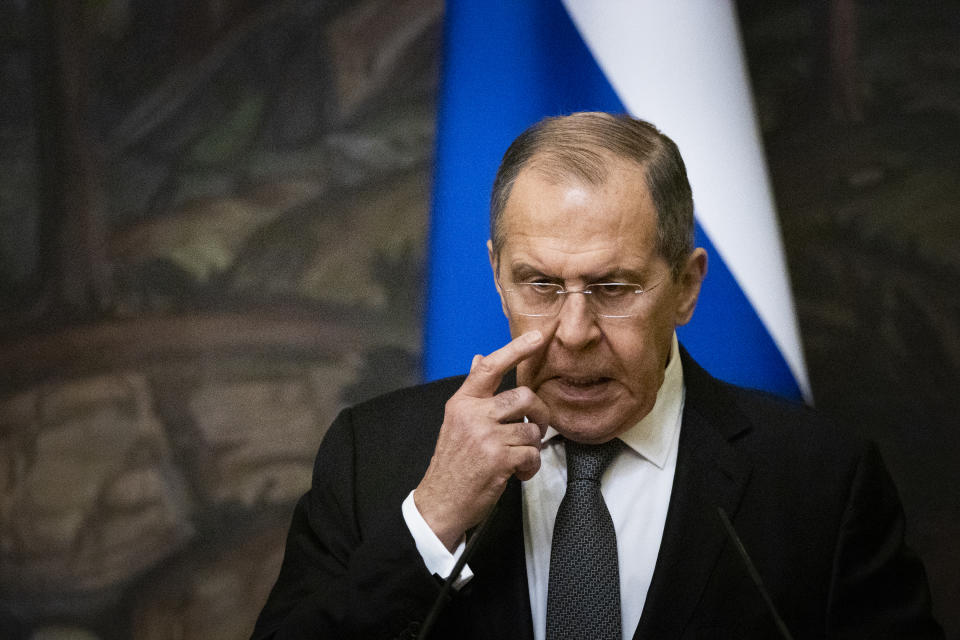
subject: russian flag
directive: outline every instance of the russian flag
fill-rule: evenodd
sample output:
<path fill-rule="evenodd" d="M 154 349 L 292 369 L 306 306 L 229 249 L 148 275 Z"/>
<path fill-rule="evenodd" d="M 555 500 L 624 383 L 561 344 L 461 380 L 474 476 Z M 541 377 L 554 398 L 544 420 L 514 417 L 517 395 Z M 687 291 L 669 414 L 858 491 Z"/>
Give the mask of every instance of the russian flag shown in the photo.
<path fill-rule="evenodd" d="M 685 161 L 695 202 L 697 244 L 709 252 L 709 270 L 692 323 L 678 330 L 679 339 L 702 366 L 721 379 L 795 398 L 811 398 L 779 232 L 732 2 L 722 0 L 448 0 L 445 21 L 445 53 L 438 119 L 438 134 L 430 243 L 428 305 L 424 326 L 425 379 L 465 373 L 474 354 L 493 351 L 510 340 L 486 256 L 489 191 L 502 154 L 515 136 L 542 117 L 584 110 L 626 112 L 654 123 L 677 143 Z"/>

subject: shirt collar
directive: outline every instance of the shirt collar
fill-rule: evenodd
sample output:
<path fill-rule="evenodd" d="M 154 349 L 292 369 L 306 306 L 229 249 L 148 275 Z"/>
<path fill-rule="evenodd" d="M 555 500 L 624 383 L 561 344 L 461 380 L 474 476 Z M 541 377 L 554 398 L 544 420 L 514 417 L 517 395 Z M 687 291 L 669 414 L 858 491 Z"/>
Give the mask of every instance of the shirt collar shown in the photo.
<path fill-rule="evenodd" d="M 680 427 L 684 393 L 683 374 L 677 337 L 674 333 L 667 367 L 653 409 L 636 424 L 619 437 L 627 446 L 659 468 L 664 467 L 675 432 Z M 546 443 L 560 434 L 549 425 L 541 442 Z"/>

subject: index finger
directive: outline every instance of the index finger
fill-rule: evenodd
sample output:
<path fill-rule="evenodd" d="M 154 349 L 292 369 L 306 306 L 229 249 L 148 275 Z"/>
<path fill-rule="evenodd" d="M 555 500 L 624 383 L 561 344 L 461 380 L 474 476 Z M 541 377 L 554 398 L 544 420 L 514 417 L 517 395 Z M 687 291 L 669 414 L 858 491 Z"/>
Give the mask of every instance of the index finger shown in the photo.
<path fill-rule="evenodd" d="M 525 333 L 512 340 L 504 346 L 488 355 L 479 359 L 472 368 L 460 390 L 468 395 L 476 397 L 488 397 L 493 395 L 500 383 L 505 373 L 538 350 L 544 341 L 542 334 L 538 329 Z"/>

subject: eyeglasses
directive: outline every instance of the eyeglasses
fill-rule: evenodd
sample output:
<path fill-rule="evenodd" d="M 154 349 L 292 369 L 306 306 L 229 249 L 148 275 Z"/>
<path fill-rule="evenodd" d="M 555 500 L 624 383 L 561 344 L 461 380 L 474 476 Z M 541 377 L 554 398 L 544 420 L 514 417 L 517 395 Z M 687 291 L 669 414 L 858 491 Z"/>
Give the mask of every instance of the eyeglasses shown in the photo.
<path fill-rule="evenodd" d="M 556 317 L 559 313 L 567 294 L 583 294 L 594 314 L 604 318 L 626 318 L 638 315 L 642 308 L 643 294 L 659 286 L 662 281 L 645 289 L 637 284 L 612 282 L 591 284 L 580 290 L 565 290 L 561 284 L 537 282 L 512 283 L 509 288 L 503 289 L 508 309 L 511 313 L 529 317 Z"/>

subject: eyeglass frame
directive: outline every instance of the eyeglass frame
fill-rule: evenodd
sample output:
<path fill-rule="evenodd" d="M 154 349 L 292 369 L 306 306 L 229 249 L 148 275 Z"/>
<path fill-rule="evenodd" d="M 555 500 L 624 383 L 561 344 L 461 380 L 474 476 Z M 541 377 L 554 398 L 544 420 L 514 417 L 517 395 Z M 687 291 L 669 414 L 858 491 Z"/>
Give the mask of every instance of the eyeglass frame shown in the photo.
<path fill-rule="evenodd" d="M 558 288 L 554 293 L 561 297 L 561 302 L 554 314 L 528 314 L 520 312 L 515 312 L 521 316 L 531 318 L 553 318 L 558 317 L 566 300 L 563 296 L 574 293 L 586 296 L 593 295 L 594 291 L 589 290 L 594 287 L 613 285 L 627 285 L 638 289 L 633 293 L 640 296 L 653 290 L 665 282 L 667 278 L 665 277 L 655 284 L 647 288 L 634 283 L 622 282 L 602 282 L 592 283 L 578 290 L 565 289 L 560 283 L 544 282 L 533 282 L 511 283 L 515 285 L 544 285 Z M 612 319 L 623 319 L 637 317 L 638 313 L 626 315 L 609 315 L 601 313 L 588 301 L 588 306 L 593 314 L 597 317 Z M 516 289 L 502 287 L 498 273 L 496 279 L 504 294 L 513 293 Z M 509 311 L 509 305 L 505 303 Z"/>

